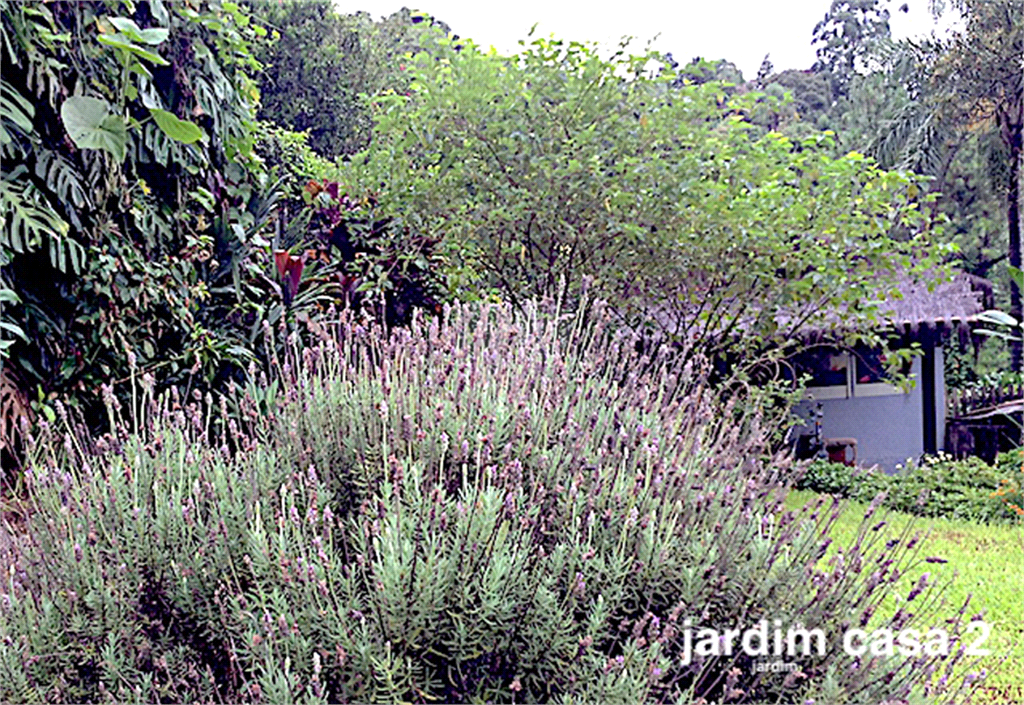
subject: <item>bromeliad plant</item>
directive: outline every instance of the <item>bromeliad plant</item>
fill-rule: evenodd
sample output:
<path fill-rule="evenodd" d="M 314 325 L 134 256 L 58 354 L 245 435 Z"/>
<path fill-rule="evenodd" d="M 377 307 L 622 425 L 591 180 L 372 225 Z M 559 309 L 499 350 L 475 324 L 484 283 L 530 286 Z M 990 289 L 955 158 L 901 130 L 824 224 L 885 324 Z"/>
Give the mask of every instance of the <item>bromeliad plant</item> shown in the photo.
<path fill-rule="evenodd" d="M 872 506 L 856 539 L 823 565 L 836 505 L 783 514 L 779 472 L 756 461 L 762 439 L 758 419 L 718 406 L 699 365 L 645 364 L 631 335 L 616 334 L 599 304 L 570 320 L 532 305 L 518 315 L 503 307 L 459 306 L 390 333 L 346 313 L 309 348 L 292 339 L 258 387 L 282 392 L 238 396 L 238 417 L 219 427 L 232 399 L 154 398 L 151 376 L 133 380 L 132 411 L 108 396 L 115 434 L 89 439 L 64 415 L 35 442 L 23 530 L 2 533 L 4 587 L 0 610 L 0 696 L 4 699 L 281 702 L 541 702 L 805 702 L 870 702 L 967 697 L 959 635 L 967 606 L 948 616 L 926 572 L 902 609 L 885 621 L 873 616 L 903 574 L 923 568 L 914 536 L 887 539 Z M 829 646 L 825 653 L 797 656 L 795 673 L 755 672 L 753 658 L 740 654 L 683 660 L 684 627 L 746 628 L 762 618 L 822 628 Z M 896 628 L 942 626 L 953 635 L 951 656 L 847 656 L 840 647 L 842 630 L 866 624 Z"/>
<path fill-rule="evenodd" d="M 279 249 L 275 254 L 287 301 L 297 295 L 304 267 L 310 262 L 327 264 L 320 268 L 320 280 L 328 279 L 338 286 L 335 290 L 339 302 L 365 312 L 369 312 L 391 326 L 408 324 L 417 309 L 437 312 L 444 297 L 442 262 L 434 251 L 435 241 L 412 231 L 401 219 L 383 216 L 373 195 L 354 198 L 343 192 L 338 182 L 309 180 L 301 191 L 305 209 L 291 217 L 289 240 L 296 240 L 292 248 L 300 250 L 301 254 Z"/>

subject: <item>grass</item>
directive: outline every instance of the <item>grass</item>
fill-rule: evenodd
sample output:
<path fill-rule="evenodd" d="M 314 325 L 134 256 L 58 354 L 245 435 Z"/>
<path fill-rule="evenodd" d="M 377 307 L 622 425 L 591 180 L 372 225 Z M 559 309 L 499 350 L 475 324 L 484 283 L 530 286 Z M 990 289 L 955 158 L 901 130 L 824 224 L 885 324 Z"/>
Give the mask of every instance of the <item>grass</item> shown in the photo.
<path fill-rule="evenodd" d="M 890 511 L 885 517 L 889 522 L 884 529 L 897 536 L 911 521 L 928 536 L 922 542 L 922 555 L 946 558 L 949 563 L 924 565 L 919 572 L 905 575 L 899 591 L 904 595 L 925 570 L 943 580 L 954 579 L 945 596 L 954 611 L 971 595 L 969 615 L 984 612 L 984 618 L 992 627 L 991 635 L 985 647 L 991 649 L 991 656 L 983 657 L 979 665 L 990 673 L 981 693 L 981 701 L 997 703 L 1024 703 L 1024 564 L 1024 525 L 1006 526 L 986 525 L 956 520 L 922 518 Z M 846 545 L 854 540 L 867 505 L 850 501 L 831 533 L 836 545 Z M 810 491 L 792 491 L 786 501 L 787 508 L 797 509 L 818 496 Z M 891 610 L 896 609 L 894 596 Z"/>

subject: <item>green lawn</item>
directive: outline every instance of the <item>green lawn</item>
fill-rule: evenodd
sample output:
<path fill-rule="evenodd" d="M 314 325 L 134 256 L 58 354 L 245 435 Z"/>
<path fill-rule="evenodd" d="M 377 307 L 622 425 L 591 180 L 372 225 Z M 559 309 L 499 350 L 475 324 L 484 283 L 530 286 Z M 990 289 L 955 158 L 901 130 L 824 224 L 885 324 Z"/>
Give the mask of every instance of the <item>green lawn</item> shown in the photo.
<path fill-rule="evenodd" d="M 985 686 L 984 700 L 999 703 L 1024 703 L 1024 526 L 988 526 L 969 522 L 922 518 L 893 512 L 886 517 L 890 523 L 884 529 L 898 535 L 910 521 L 930 534 L 923 544 L 922 555 L 937 556 L 948 559 L 949 563 L 927 565 L 928 571 L 943 578 L 957 575 L 947 595 L 948 603 L 957 610 L 969 594 L 973 595 L 969 615 L 984 611 L 986 620 L 992 627 L 991 636 L 986 645 L 993 653 L 981 663 L 990 673 Z M 866 506 L 850 501 L 831 533 L 836 544 L 843 545 L 854 539 Z M 811 491 L 792 491 L 787 499 L 787 508 L 796 509 L 818 496 Z M 906 576 L 900 588 L 904 595 L 923 570 Z"/>

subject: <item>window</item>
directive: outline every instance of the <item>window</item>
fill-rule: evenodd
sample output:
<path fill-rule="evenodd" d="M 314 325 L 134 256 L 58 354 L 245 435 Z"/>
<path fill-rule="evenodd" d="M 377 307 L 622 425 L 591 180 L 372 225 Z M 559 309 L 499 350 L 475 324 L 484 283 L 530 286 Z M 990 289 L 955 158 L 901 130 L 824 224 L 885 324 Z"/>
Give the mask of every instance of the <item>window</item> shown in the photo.
<path fill-rule="evenodd" d="M 895 395 L 905 393 L 901 389 L 889 381 L 888 377 L 886 356 L 879 350 L 873 349 L 859 348 L 852 353 L 855 360 L 854 395 L 862 397 L 874 396 Z M 908 360 L 903 363 L 900 373 L 904 375 L 909 375 L 912 362 Z"/>
<path fill-rule="evenodd" d="M 896 395 L 906 393 L 888 379 L 888 371 L 885 357 L 879 349 L 859 348 L 851 352 L 825 347 L 817 347 L 805 351 L 790 359 L 791 368 L 783 374 L 788 380 L 810 377 L 806 385 L 805 398 L 819 400 Z M 903 363 L 901 374 L 909 376 L 912 363 L 908 360 Z"/>
<path fill-rule="evenodd" d="M 819 400 L 845 398 L 850 397 L 849 371 L 851 361 L 847 353 L 836 349 L 821 347 L 808 350 L 792 358 L 793 371 L 796 378 L 810 376 L 806 390 L 807 398 Z"/>

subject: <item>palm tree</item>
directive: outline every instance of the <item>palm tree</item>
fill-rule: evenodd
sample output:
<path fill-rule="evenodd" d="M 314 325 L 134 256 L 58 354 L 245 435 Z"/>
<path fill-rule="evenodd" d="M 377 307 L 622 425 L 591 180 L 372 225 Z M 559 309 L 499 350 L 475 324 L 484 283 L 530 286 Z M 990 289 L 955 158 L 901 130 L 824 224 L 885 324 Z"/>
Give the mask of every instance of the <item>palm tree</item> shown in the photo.
<path fill-rule="evenodd" d="M 948 39 L 916 43 L 904 42 L 890 64 L 903 68 L 913 98 L 883 125 L 869 150 L 885 165 L 908 168 L 937 177 L 936 189 L 941 190 L 951 162 L 967 138 L 984 131 L 997 130 L 1005 149 L 1007 165 L 1004 193 L 1008 240 L 1007 256 L 1012 272 L 1021 270 L 1020 187 L 1024 124 L 1024 0 L 956 0 L 953 6 L 964 18 L 964 29 Z M 1010 289 L 1010 314 L 1018 321 L 1024 321 L 1020 284 L 1011 276 Z M 1023 347 L 1019 339 L 1010 342 L 1012 370 L 1021 372 Z"/>

